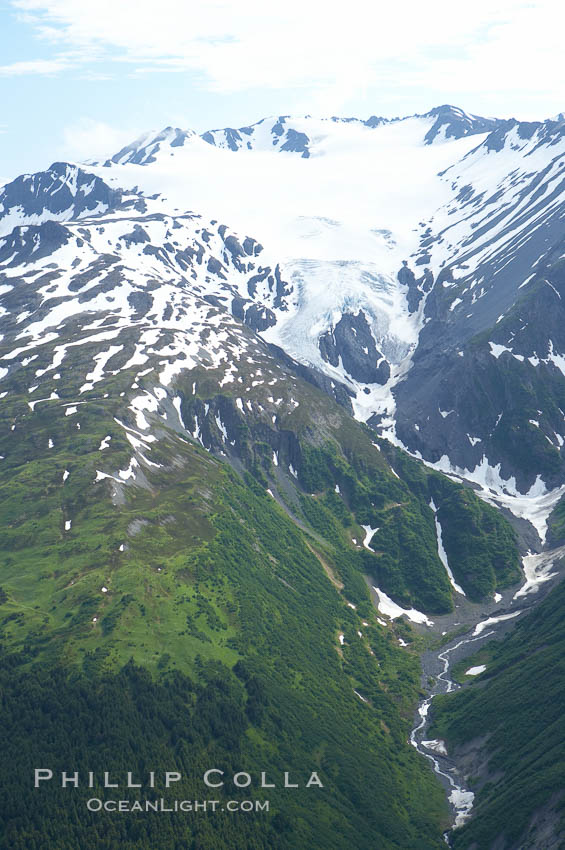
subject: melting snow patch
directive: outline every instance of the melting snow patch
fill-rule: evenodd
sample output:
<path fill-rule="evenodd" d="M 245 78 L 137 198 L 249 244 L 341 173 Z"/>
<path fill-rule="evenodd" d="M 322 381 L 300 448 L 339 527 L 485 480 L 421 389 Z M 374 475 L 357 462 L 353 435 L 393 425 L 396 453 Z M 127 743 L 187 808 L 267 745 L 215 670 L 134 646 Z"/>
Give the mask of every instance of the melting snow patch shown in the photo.
<path fill-rule="evenodd" d="M 469 668 L 465 673 L 465 675 L 470 676 L 475 676 L 480 674 L 486 670 L 486 665 L 480 665 Z"/>
<path fill-rule="evenodd" d="M 94 384 L 103 379 L 104 375 L 104 371 L 106 364 L 112 357 L 123 349 L 123 345 L 111 346 L 107 351 L 101 352 L 94 356 L 95 366 L 94 370 L 86 375 L 86 383 L 81 386 L 78 393 L 82 393 L 93 388 Z"/>
<path fill-rule="evenodd" d="M 68 416 L 73 414 L 77 412 L 77 407 L 75 406 L 71 406 L 66 408 L 65 415 Z"/>
<path fill-rule="evenodd" d="M 365 536 L 363 542 L 363 546 L 370 551 L 374 551 L 368 546 L 374 534 L 379 530 L 378 527 L 373 528 L 369 525 L 362 525 L 362 527 L 365 532 Z"/>
<path fill-rule="evenodd" d="M 107 435 L 101 442 L 99 447 L 99 451 L 101 451 L 109 447 L 109 441 L 111 440 L 111 436 Z"/>
<path fill-rule="evenodd" d="M 361 700 L 366 703 L 368 703 L 368 700 L 364 697 L 356 690 L 354 688 L 354 692 L 357 697 Z"/>
<path fill-rule="evenodd" d="M 517 611 L 515 612 L 497 617 L 492 617 L 485 620 L 476 625 L 472 636 L 475 637 L 479 635 L 487 628 L 500 622 L 512 619 L 520 615 L 523 611 Z"/>
<path fill-rule="evenodd" d="M 503 479 L 500 474 L 501 467 L 500 463 L 493 467 L 489 463 L 487 458 L 484 454 L 480 462 L 471 470 L 452 465 L 447 455 L 443 455 L 438 462 L 423 461 L 426 465 L 458 479 L 462 478 L 478 485 L 477 495 L 493 505 L 507 507 L 514 515 L 530 521 L 539 534 L 541 541 L 545 542 L 547 531 L 547 520 L 554 506 L 565 492 L 565 485 L 548 492 L 544 482 L 539 475 L 526 494 L 520 493 L 517 489 L 515 478 Z"/>
<path fill-rule="evenodd" d="M 422 745 L 428 749 L 438 753 L 442 755 L 447 755 L 447 751 L 444 740 L 439 739 L 434 739 L 430 740 L 422 740 Z"/>
<path fill-rule="evenodd" d="M 552 571 L 553 566 L 556 559 L 565 555 L 565 547 L 561 547 L 552 551 L 539 554 L 533 554 L 530 552 L 524 557 L 522 562 L 526 581 L 523 585 L 514 595 L 514 599 L 526 596 L 531 593 L 537 593 L 540 585 L 554 577 L 557 573 Z"/>
<path fill-rule="evenodd" d="M 222 435 L 223 441 L 228 441 L 228 435 L 227 430 L 221 419 L 220 413 L 215 416 L 216 424 L 218 428 Z"/>
<path fill-rule="evenodd" d="M 108 588 L 104 586 L 102 586 L 101 591 L 102 593 L 106 593 L 108 592 Z"/>
<path fill-rule="evenodd" d="M 126 470 L 119 470 L 118 474 L 123 481 L 128 480 L 131 478 L 135 478 L 135 468 L 139 466 L 138 461 L 134 458 L 132 458 L 128 467 Z"/>
<path fill-rule="evenodd" d="M 413 608 L 409 609 L 404 609 L 387 596 L 388 595 L 374 585 L 373 590 L 376 592 L 379 598 L 378 609 L 381 613 L 392 619 L 395 619 L 405 614 L 410 621 L 417 623 L 423 623 L 430 627 L 434 623 L 423 613 Z"/>
<path fill-rule="evenodd" d="M 178 396 L 173 399 L 173 405 L 177 412 L 180 424 L 186 430 L 188 430 L 183 420 L 181 412 L 181 400 Z"/>
<path fill-rule="evenodd" d="M 344 645 L 345 639 L 345 637 L 343 633 L 340 633 L 339 636 L 339 641 L 341 645 Z"/>
<path fill-rule="evenodd" d="M 69 474 L 68 470 L 65 470 L 63 474 L 63 475 L 62 479 L 64 483 L 68 478 L 69 476 Z"/>
<path fill-rule="evenodd" d="M 49 438 L 48 443 L 48 448 L 50 449 L 54 447 L 53 439 Z"/>
<path fill-rule="evenodd" d="M 501 601 L 502 600 L 502 596 L 500 593 L 496 592 L 494 595 L 494 602 L 497 603 Z"/>
<path fill-rule="evenodd" d="M 430 507 L 434 513 L 434 517 L 436 529 L 438 553 L 440 559 L 446 570 L 451 584 L 455 591 L 465 596 L 466 595 L 461 587 L 456 583 L 451 569 L 448 562 L 447 554 L 444 547 L 442 537 L 442 530 L 441 525 L 437 516 L 437 508 L 432 498 L 430 501 Z"/>
<path fill-rule="evenodd" d="M 105 473 L 99 470 L 96 470 L 96 476 L 94 484 L 105 479 L 109 479 L 121 484 L 122 482 L 121 480 L 111 475 Z"/>
<path fill-rule="evenodd" d="M 512 353 L 512 349 L 506 346 L 490 342 L 489 341 L 489 345 L 491 349 L 491 354 L 497 359 L 506 351 Z"/>
<path fill-rule="evenodd" d="M 142 411 L 156 412 L 158 407 L 158 403 L 157 399 L 147 392 L 143 396 L 138 396 L 131 401 L 129 408 L 133 411 L 136 418 L 137 427 L 143 430 L 148 430 L 150 426 Z"/>
<path fill-rule="evenodd" d="M 71 528 L 72 521 L 71 520 L 67 520 L 65 523 L 65 531 L 69 531 Z"/>

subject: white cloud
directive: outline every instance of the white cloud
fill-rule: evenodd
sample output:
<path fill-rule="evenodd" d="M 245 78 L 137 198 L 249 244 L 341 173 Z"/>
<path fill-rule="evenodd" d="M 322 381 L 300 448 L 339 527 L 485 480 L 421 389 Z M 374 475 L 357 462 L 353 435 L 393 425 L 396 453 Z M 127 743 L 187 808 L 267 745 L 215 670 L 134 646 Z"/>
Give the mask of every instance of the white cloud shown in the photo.
<path fill-rule="evenodd" d="M 64 59 L 56 59 L 49 60 L 39 60 L 19 61 L 6 65 L 0 66 L 0 76 L 18 76 L 32 74 L 41 74 L 48 75 L 55 74 L 67 69 L 70 66 L 68 61 Z"/>
<path fill-rule="evenodd" d="M 449 0 L 406 0 L 402 3 L 378 3 L 374 0 L 350 0 L 346 3 L 329 3 L 325 0 L 286 0 L 282 3 L 266 3 L 262 0 L 165 0 L 96 0 L 12 0 L 14 6 L 25 14 L 44 41 L 88 52 L 97 51 L 101 59 L 131 63 L 133 71 L 196 71 L 206 88 L 225 93 L 261 89 L 304 89 L 305 99 L 313 108 L 338 107 L 366 92 L 389 94 L 409 88 L 414 92 L 440 91 L 460 97 L 470 93 L 487 103 L 492 89 L 503 103 L 505 93 L 545 94 L 564 90 L 565 77 L 561 43 L 565 20 L 565 10 L 558 0 L 474 0 L 472 7 Z"/>
<path fill-rule="evenodd" d="M 82 117 L 78 122 L 64 128 L 61 152 L 63 157 L 72 161 L 97 160 L 103 160 L 113 155 L 124 146 L 140 135 L 139 128 L 118 129 L 105 123 Z"/>

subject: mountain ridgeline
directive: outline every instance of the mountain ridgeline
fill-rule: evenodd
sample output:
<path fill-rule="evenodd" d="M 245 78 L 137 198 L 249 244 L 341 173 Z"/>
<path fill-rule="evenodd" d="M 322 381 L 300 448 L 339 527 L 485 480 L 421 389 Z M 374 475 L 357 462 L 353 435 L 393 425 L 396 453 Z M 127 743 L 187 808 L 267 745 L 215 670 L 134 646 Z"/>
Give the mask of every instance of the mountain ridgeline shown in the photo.
<path fill-rule="evenodd" d="M 450 817 L 442 788 L 409 739 L 416 703 L 422 695 L 419 654 L 434 641 L 433 618 L 455 618 L 460 607 L 477 612 L 520 585 L 525 547 L 539 551 L 564 539 L 565 342 L 561 301 L 565 287 L 559 230 L 563 121 L 532 124 L 481 118 L 448 106 L 405 119 L 273 118 L 248 127 L 197 133 L 173 128 L 145 136 L 99 164 L 58 163 L 0 187 L 0 623 L 3 763 L 7 772 L 0 789 L 0 848 L 207 848 L 440 850 Z M 200 778 L 209 767 L 253 776 L 252 789 L 226 782 L 217 799 L 270 801 L 268 812 L 123 815 L 90 812 L 85 802 L 105 789 L 33 788 L 33 767 L 63 771 L 145 775 L 149 770 L 182 772 L 175 797 L 196 800 L 211 796 Z M 452 747 L 477 736 L 475 706 L 493 721 L 487 730 L 505 758 L 509 741 L 494 727 L 499 705 L 523 722 L 502 684 L 515 678 L 528 619 L 496 649 L 490 687 L 469 687 L 442 702 L 435 721 Z M 455 846 L 513 849 L 495 825 L 500 812 L 488 782 L 468 826 L 455 834 Z M 410 168 L 389 221 L 380 179 L 399 155 L 420 174 L 428 190 L 411 205 Z M 346 163 L 345 178 L 371 188 L 370 208 L 334 178 L 337 162 Z M 490 782 L 510 783 L 515 772 L 506 763 Z M 527 678 L 535 675 L 536 652 L 524 657 Z M 557 623 L 555 590 L 544 603 Z M 273 778 L 275 789 L 261 788 L 261 773 Z M 314 770 L 324 787 L 305 787 Z M 519 774 L 525 797 L 533 777 Z M 304 202 L 314 191 L 319 214 Z M 299 787 L 284 789 L 285 771 Z M 540 164 L 532 177 L 528 156 Z"/>

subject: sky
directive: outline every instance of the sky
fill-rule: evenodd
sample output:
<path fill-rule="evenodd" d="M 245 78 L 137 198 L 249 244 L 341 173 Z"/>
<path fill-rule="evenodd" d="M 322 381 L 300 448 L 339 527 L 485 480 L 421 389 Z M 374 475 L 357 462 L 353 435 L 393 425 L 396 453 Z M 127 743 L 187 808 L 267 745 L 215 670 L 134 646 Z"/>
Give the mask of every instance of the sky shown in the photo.
<path fill-rule="evenodd" d="M 476 0 L 462 5 L 455 0 L 406 0 L 402 3 L 378 0 L 285 0 L 281 3 L 247 0 L 0 0 L 0 182 L 43 168 L 57 160 L 81 161 L 109 156 L 144 132 L 171 125 L 198 131 L 248 124 L 268 115 L 295 114 L 392 117 L 426 112 L 433 107 L 448 102 L 474 114 L 538 121 L 565 111 L 565 68 L 562 45 L 565 9 L 560 0 Z"/>

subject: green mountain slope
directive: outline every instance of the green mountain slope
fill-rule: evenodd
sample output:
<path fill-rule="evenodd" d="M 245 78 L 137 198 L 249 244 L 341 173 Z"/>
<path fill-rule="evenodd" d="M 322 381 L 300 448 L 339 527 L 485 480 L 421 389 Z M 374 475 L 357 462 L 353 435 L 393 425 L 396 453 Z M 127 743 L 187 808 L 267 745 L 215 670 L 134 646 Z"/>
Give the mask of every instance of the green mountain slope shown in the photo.
<path fill-rule="evenodd" d="M 252 364 L 240 357 L 238 382 L 228 382 L 210 365 L 184 371 L 165 389 L 157 377 L 159 350 L 143 367 L 126 365 L 135 353 L 135 335 L 124 329 L 103 378 L 85 390 L 84 379 L 99 349 L 66 336 L 66 369 L 44 380 L 39 394 L 31 383 L 53 360 L 60 337 L 6 378 L 0 433 L 1 564 L 0 623 L 4 764 L 10 780 L 2 783 L 2 848 L 79 847 L 317 848 L 440 849 L 447 812 L 443 794 L 427 764 L 407 742 L 419 686 L 418 641 L 410 649 L 398 645 L 406 625 L 381 625 L 370 600 L 365 574 L 400 603 L 435 614 L 453 609 L 453 592 L 438 552 L 431 496 L 454 531 L 445 538 L 449 552 L 481 543 L 460 578 L 482 598 L 516 576 L 517 546 L 508 525 L 467 491 L 393 452 L 398 475 L 391 468 L 384 445 L 334 401 L 255 340 Z M 33 767 L 82 772 L 179 770 L 185 778 L 175 789 L 175 799 L 210 799 L 201 774 L 210 767 L 253 775 L 253 791 L 226 786 L 219 799 L 269 799 L 270 813 L 207 814 L 199 818 L 165 814 L 111 816 L 87 812 L 85 800 L 108 792 L 30 787 Z M 273 791 L 256 786 L 263 770 L 278 784 Z M 325 788 L 303 788 L 312 770 L 318 772 Z M 298 778 L 299 789 L 281 789 L 285 771 Z M 497 567 L 493 554 L 498 546 L 504 566 Z M 120 790 L 131 800 L 139 792 Z"/>
<path fill-rule="evenodd" d="M 431 734 L 446 739 L 449 751 L 459 756 L 477 790 L 472 818 L 469 823 L 454 833 L 453 847 L 477 850 L 525 850 L 529 848 L 559 848 L 565 845 L 565 730 L 563 722 L 565 707 L 565 624 L 562 613 L 565 602 L 565 585 L 561 584 L 526 618 L 520 621 L 501 644 L 492 643 L 482 650 L 480 662 L 488 668 L 476 681 L 453 695 L 437 697 L 433 704 L 434 725 Z M 473 659 L 467 659 L 466 666 L 471 666 Z"/>

